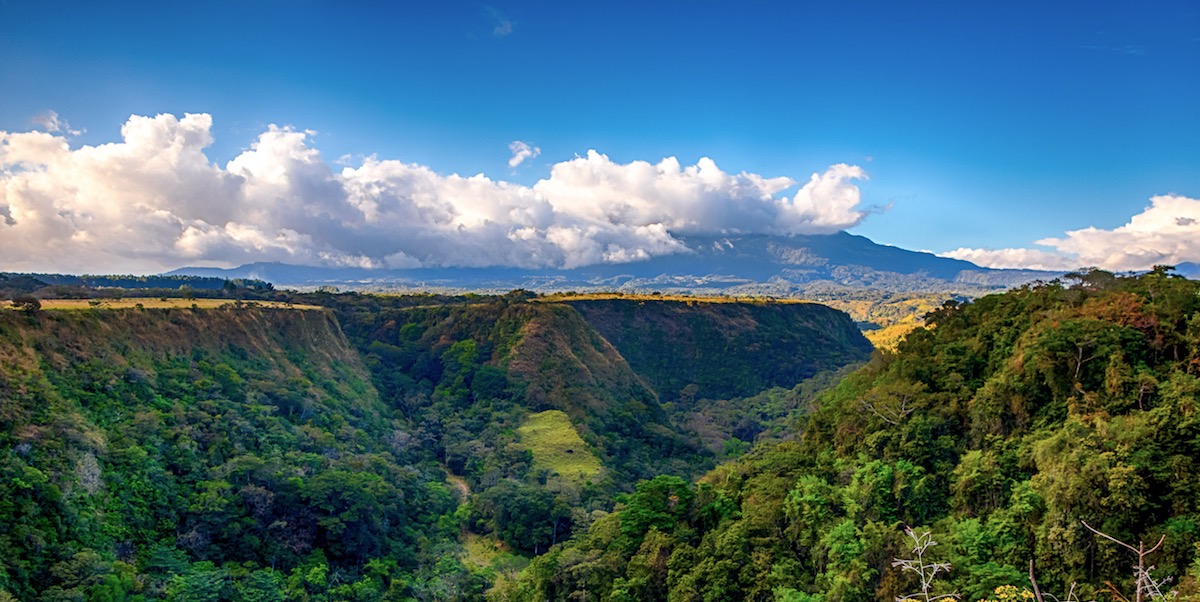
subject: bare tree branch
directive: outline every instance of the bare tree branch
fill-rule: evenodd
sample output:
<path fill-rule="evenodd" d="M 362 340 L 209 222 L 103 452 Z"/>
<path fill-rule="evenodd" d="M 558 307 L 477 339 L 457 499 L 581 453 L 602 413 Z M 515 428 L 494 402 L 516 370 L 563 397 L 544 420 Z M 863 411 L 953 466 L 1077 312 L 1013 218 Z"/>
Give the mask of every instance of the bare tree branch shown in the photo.
<path fill-rule="evenodd" d="M 1037 583 L 1034 574 L 1034 563 L 1033 559 L 1030 559 L 1029 564 L 1029 578 L 1032 585 L 1035 598 L 1037 602 L 1044 602 L 1044 600 Z"/>
<path fill-rule="evenodd" d="M 1122 546 L 1137 554 L 1137 563 L 1134 567 L 1135 587 L 1134 602 L 1142 602 L 1144 598 L 1152 599 L 1165 597 L 1162 591 L 1162 586 L 1171 581 L 1170 577 L 1160 580 L 1155 580 L 1151 574 L 1155 566 L 1146 567 L 1146 557 L 1160 548 L 1165 541 L 1165 533 L 1154 546 L 1147 550 L 1144 542 L 1139 541 L 1136 548 L 1129 544 L 1119 540 L 1090 526 L 1083 520 L 1079 521 L 1090 531 L 1097 535 Z M 1129 602 L 1127 598 L 1121 595 L 1111 583 L 1106 581 L 1106 585 L 1125 602 Z"/>
<path fill-rule="evenodd" d="M 896 597 L 896 602 L 902 602 L 909 600 L 922 600 L 928 602 L 949 598 L 957 599 L 961 597 L 958 593 L 940 594 L 932 594 L 933 581 L 939 572 L 948 572 L 952 569 L 950 563 L 933 563 L 925 561 L 924 556 L 927 550 L 938 543 L 933 540 L 930 531 L 918 534 L 910 527 L 905 527 L 905 533 L 913 540 L 912 552 L 916 558 L 908 559 L 895 559 L 891 566 L 900 567 L 902 571 L 909 571 L 917 573 L 921 587 L 921 592 Z"/>
<path fill-rule="evenodd" d="M 1136 548 L 1111 536 L 1096 529 L 1087 524 L 1086 521 L 1081 520 L 1080 522 L 1089 530 L 1096 534 L 1122 546 L 1130 550 L 1136 554 L 1142 553 Z"/>

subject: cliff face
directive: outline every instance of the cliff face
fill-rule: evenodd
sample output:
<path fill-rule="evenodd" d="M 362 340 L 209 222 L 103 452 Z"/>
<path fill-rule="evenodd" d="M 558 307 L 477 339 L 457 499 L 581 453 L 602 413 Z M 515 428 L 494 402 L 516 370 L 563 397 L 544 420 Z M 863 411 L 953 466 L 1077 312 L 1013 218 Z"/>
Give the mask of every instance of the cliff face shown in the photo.
<path fill-rule="evenodd" d="M 642 420 L 661 421 L 663 417 L 654 394 L 630 367 L 625 358 L 570 307 L 546 304 L 535 308 L 530 320 L 522 327 L 520 342 L 514 346 L 508 365 L 509 373 L 519 380 L 528 384 L 526 394 L 532 405 L 559 408 L 579 416 L 590 412 L 610 413 L 623 410 L 639 415 Z"/>
<path fill-rule="evenodd" d="M 150 401 L 165 408 L 179 401 L 227 394 L 243 400 L 272 404 L 274 392 L 291 384 L 310 411 L 348 411 L 359 416 L 379 412 L 377 396 L 365 368 L 330 311 L 316 310 L 231 309 L 227 310 L 133 309 L 125 310 L 43 311 L 32 317 L 0 311 L 0 383 L 15 395 L 4 396 L 3 431 L 7 434 L 38 412 L 55 411 L 77 412 L 87 420 L 99 419 L 104 408 L 93 405 L 123 392 L 129 411 L 136 411 L 138 401 Z"/>
<path fill-rule="evenodd" d="M 689 394 L 702 397 L 727 398 L 752 395 L 775 386 L 789 388 L 817 373 L 868 359 L 872 349 L 848 315 L 822 305 L 806 303 L 731 303 L 613 299 L 567 301 L 582 317 L 619 351 L 632 368 L 665 400 L 678 398 L 685 387 L 696 385 Z"/>
<path fill-rule="evenodd" d="M 167 578 L 144 567 L 151 556 L 275 567 L 286 572 L 319 549 L 330 565 L 353 566 L 381 556 L 412 563 L 416 536 L 449 507 L 449 500 L 437 497 L 414 468 L 390 409 L 382 404 L 367 371 L 330 310 L 225 309 L 158 309 L 41 311 L 30 317 L 13 311 L 0 311 L 0 545 L 0 588 L 24 600 L 55 587 L 81 595 L 108 573 L 116 580 L 124 567 L 138 567 L 140 583 L 160 594 Z"/>

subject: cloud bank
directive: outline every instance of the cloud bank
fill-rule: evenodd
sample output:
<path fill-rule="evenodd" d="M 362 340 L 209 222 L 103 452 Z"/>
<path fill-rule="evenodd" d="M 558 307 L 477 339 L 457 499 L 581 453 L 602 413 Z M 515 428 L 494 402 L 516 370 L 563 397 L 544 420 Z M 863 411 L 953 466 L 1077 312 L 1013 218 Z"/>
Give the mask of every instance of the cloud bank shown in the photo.
<path fill-rule="evenodd" d="M 943 254 L 949 257 L 967 260 L 986 267 L 1068 270 L 1086 266 L 1116 271 L 1145 270 L 1157 265 L 1175 265 L 1186 262 L 1200 262 L 1200 200 L 1178 195 L 1152 196 L 1150 206 L 1132 217 L 1126 224 L 1111 230 L 1092 227 L 1066 232 L 1063 237 L 1038 240 L 1035 244 L 1050 247 L 1053 251 L 1016 248 L 994 250 L 962 248 Z"/>
<path fill-rule="evenodd" d="M 865 216 L 855 181 L 867 177 L 859 167 L 837 164 L 801 183 L 788 178 L 723 172 L 710 158 L 685 167 L 676 158 L 620 163 L 594 151 L 553 166 L 549 176 L 530 187 L 478 176 L 442 175 L 425 166 L 374 158 L 335 171 L 312 144 L 312 133 L 271 125 L 248 149 L 222 167 L 211 162 L 202 150 L 212 143 L 212 118 L 207 114 L 132 116 L 122 127 L 122 142 L 72 148 L 62 131 L 0 132 L 0 269 L 17 271 L 152 272 L 188 265 L 231 266 L 254 261 L 276 261 L 312 265 L 378 267 L 500 266 L 559 268 L 634 261 L 687 250 L 676 236 L 691 234 L 747 233 L 797 234 L 831 233 L 857 225 Z"/>

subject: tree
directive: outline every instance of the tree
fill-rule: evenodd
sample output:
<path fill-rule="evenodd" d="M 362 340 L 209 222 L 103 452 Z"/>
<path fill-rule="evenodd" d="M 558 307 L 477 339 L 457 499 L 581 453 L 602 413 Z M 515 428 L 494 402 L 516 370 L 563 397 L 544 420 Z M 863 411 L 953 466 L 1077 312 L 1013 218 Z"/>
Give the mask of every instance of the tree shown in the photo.
<path fill-rule="evenodd" d="M 284 578 L 279 572 L 269 568 L 264 568 L 253 572 L 239 582 L 235 584 L 235 595 L 234 600 L 238 602 L 283 602 L 284 598 L 283 588 Z"/>
<path fill-rule="evenodd" d="M 204 561 L 193 564 L 185 575 L 176 575 L 171 581 L 167 588 L 167 600 L 171 602 L 216 602 L 226 597 L 226 589 L 229 584 L 229 575 L 226 570 L 215 567 L 212 562 Z"/>
<path fill-rule="evenodd" d="M 677 523 L 689 513 L 696 494 L 690 483 L 679 477 L 667 475 L 660 475 L 651 480 L 638 483 L 635 492 L 623 498 L 624 506 L 620 514 L 620 530 L 631 550 L 640 546 L 643 537 L 651 528 L 668 533 L 673 531 Z"/>
<path fill-rule="evenodd" d="M 16 309 L 28 315 L 32 315 L 41 309 L 42 305 L 41 301 L 37 298 L 31 295 L 16 295 L 11 301 L 12 306 Z"/>
<path fill-rule="evenodd" d="M 536 555 L 559 541 L 559 535 L 569 533 L 571 526 L 570 507 L 550 492 L 542 488 L 505 480 L 479 494 L 474 500 L 473 519 L 479 528 L 492 532 L 498 537 L 515 548 L 532 551 Z"/>

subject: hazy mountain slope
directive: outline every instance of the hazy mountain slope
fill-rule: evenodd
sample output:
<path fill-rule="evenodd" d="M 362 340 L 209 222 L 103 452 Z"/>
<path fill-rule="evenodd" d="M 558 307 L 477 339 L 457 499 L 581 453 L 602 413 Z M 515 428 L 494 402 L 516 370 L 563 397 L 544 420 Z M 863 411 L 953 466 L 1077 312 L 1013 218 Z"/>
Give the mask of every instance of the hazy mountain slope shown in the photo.
<path fill-rule="evenodd" d="M 1175 268 L 1178 273 L 1186 277 L 1194 279 L 1200 278 L 1200 264 L 1193 262 L 1187 262 L 1176 265 Z"/>
<path fill-rule="evenodd" d="M 843 232 L 829 235 L 803 235 L 791 236 L 741 235 L 683 238 L 688 251 L 631 263 L 594 265 L 573 269 L 465 268 L 427 268 L 402 270 L 307 267 L 265 263 L 251 264 L 232 269 L 188 268 L 172 271 L 171 275 L 263 279 L 281 286 L 311 286 L 329 284 L 362 289 L 439 287 L 498 290 L 521 288 L 541 291 L 611 289 L 615 288 L 690 289 L 711 292 L 757 285 L 762 294 L 792 294 L 811 284 L 882 288 L 893 291 L 982 292 L 1055 276 L 1048 272 L 985 269 L 968 262 L 874 243 L 867 238 Z"/>

